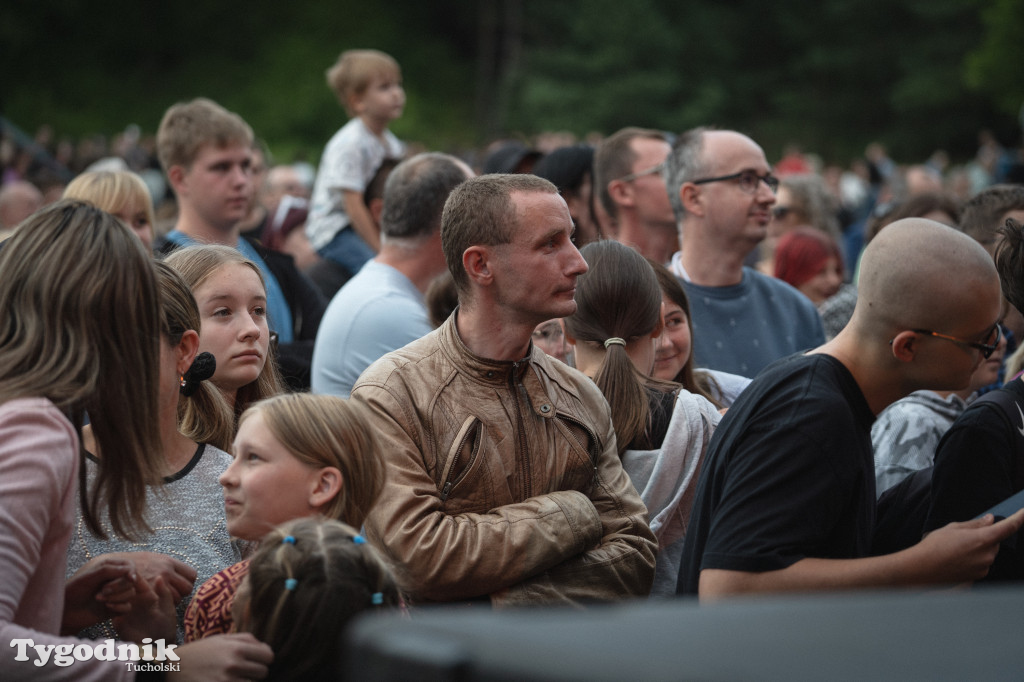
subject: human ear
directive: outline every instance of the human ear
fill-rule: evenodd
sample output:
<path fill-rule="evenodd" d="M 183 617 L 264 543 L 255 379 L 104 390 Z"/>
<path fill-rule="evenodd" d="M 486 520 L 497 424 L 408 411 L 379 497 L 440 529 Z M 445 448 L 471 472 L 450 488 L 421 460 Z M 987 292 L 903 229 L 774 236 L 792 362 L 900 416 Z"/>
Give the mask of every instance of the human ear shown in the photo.
<path fill-rule="evenodd" d="M 173 165 L 168 169 L 167 174 L 169 180 L 175 192 L 176 193 L 180 194 L 185 187 L 186 176 L 187 174 L 186 170 L 183 166 L 177 165 Z"/>
<path fill-rule="evenodd" d="M 383 198 L 371 198 L 368 209 L 375 224 L 379 226 L 381 222 L 381 218 L 383 210 Z"/>
<path fill-rule="evenodd" d="M 183 334 L 181 339 L 175 349 L 177 367 L 179 374 L 185 374 L 192 365 L 198 352 L 199 342 L 199 334 L 194 330 L 186 330 Z"/>
<path fill-rule="evenodd" d="M 679 193 L 681 204 L 687 213 L 699 216 L 704 216 L 703 196 L 698 186 L 691 183 L 684 183 L 680 188 Z"/>
<path fill-rule="evenodd" d="M 915 358 L 917 347 L 917 343 L 918 335 L 914 332 L 908 330 L 898 333 L 890 342 L 893 356 L 901 362 L 911 362 Z"/>
<path fill-rule="evenodd" d="M 314 484 L 309 496 L 309 503 L 312 508 L 319 509 L 325 506 L 339 494 L 343 486 L 343 477 L 339 469 L 332 467 L 324 467 L 318 471 L 314 480 Z"/>
<path fill-rule="evenodd" d="M 631 206 L 635 203 L 633 198 L 632 183 L 622 181 L 617 179 L 609 182 L 608 187 L 608 194 L 616 204 L 620 205 Z"/>
<path fill-rule="evenodd" d="M 483 286 L 487 286 L 493 282 L 493 274 L 490 270 L 489 265 L 491 255 L 486 246 L 471 246 L 464 251 L 462 259 L 463 266 L 467 274 L 471 280 Z"/>

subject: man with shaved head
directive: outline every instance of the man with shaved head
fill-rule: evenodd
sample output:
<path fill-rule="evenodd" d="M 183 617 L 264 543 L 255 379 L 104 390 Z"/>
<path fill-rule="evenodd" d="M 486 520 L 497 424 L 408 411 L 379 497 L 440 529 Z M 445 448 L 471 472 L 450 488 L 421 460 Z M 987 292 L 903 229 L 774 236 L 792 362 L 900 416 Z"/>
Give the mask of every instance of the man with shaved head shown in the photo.
<path fill-rule="evenodd" d="M 814 591 L 868 587 L 963 583 L 984 577 L 1001 542 L 1024 524 L 1024 511 L 996 524 L 991 517 L 943 526 L 909 549 L 885 556 L 870 556 L 875 517 L 875 491 L 870 428 L 876 414 L 891 403 L 918 389 L 964 389 L 976 366 L 999 342 L 1000 286 L 991 258 L 976 242 L 946 225 L 917 218 L 894 222 L 870 243 L 863 256 L 859 298 L 851 322 L 837 337 L 815 350 L 783 359 L 767 368 L 733 404 L 715 433 L 701 475 L 681 565 L 678 592 L 709 598 L 744 592 Z"/>

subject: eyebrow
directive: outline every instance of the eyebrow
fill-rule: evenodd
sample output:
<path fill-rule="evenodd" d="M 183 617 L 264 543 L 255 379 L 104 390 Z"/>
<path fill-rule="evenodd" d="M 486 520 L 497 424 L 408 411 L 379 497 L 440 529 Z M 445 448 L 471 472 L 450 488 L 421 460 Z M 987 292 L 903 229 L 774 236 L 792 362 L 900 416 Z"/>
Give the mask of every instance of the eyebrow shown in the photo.
<path fill-rule="evenodd" d="M 223 293 L 225 294 L 218 294 L 212 295 L 204 299 L 204 303 L 209 303 L 218 301 L 226 299 L 231 299 L 236 296 L 233 294 Z M 253 298 L 258 301 L 266 301 L 267 299 L 265 295 L 259 295 Z"/>

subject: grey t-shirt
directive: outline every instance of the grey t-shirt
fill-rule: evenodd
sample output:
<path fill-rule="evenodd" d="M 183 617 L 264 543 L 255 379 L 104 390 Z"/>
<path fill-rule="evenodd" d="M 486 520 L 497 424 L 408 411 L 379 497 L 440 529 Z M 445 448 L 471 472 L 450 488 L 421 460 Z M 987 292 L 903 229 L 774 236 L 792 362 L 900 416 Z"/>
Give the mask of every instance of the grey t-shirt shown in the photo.
<path fill-rule="evenodd" d="M 227 530 L 223 493 L 218 479 L 231 462 L 231 455 L 210 445 L 199 445 L 194 456 L 180 472 L 165 479 L 161 489 L 149 488 L 147 492 L 147 518 L 153 534 L 136 542 L 116 537 L 104 511 L 100 523 L 108 535 L 108 541 L 101 540 L 90 533 L 78 507 L 67 558 L 67 574 L 68 578 L 90 559 L 105 553 L 143 551 L 165 554 L 182 561 L 198 572 L 193 591 L 214 574 L 241 560 L 243 546 L 230 538 Z M 82 631 L 79 636 L 92 639 L 118 638 L 110 620 Z M 189 593 L 178 605 L 177 640 L 183 642 L 183 621 L 185 610 L 193 595 Z M 91 457 L 86 460 L 88 486 L 94 485 L 98 463 Z"/>

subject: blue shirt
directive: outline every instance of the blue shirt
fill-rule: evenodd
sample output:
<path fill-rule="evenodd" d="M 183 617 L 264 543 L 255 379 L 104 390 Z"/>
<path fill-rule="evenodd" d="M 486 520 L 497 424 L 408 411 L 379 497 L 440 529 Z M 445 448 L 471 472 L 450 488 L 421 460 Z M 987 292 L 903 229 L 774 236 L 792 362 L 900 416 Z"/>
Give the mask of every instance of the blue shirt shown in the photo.
<path fill-rule="evenodd" d="M 268 328 L 276 333 L 281 344 L 293 342 L 292 314 L 279 283 L 255 248 L 240 236 L 236 249 L 246 258 L 254 262 L 263 275 L 267 297 Z M 166 235 L 167 240 L 181 246 L 186 246 L 200 244 L 198 241 L 178 230 L 173 230 Z"/>

